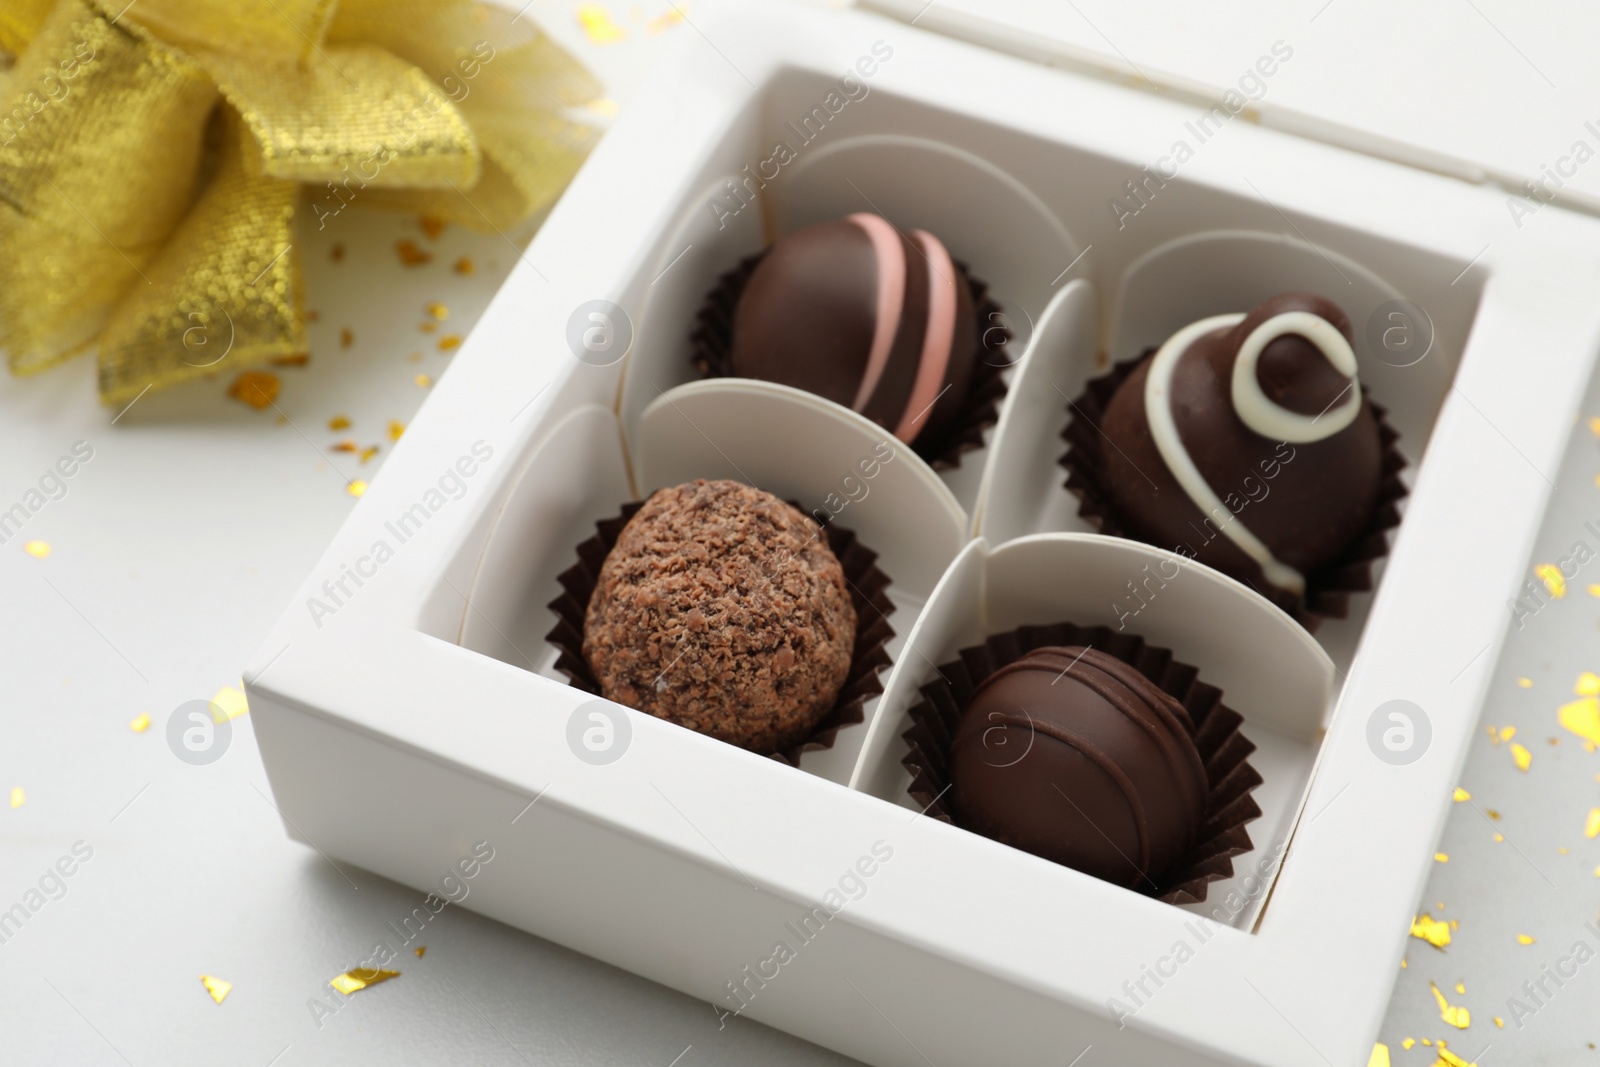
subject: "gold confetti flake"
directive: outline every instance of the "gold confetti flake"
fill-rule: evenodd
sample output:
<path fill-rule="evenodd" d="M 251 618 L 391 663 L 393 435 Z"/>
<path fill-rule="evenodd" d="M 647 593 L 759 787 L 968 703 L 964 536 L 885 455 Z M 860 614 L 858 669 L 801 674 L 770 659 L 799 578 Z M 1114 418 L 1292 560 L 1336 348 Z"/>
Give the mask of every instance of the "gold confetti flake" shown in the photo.
<path fill-rule="evenodd" d="M 28 555 L 41 560 L 45 559 L 51 554 L 51 546 L 48 541 L 38 540 L 30 540 L 24 544 L 23 549 Z"/>
<path fill-rule="evenodd" d="M 424 265 L 432 261 L 433 254 L 423 249 L 413 239 L 405 238 L 396 242 L 396 251 L 402 264 L 407 267 L 414 267 Z"/>
<path fill-rule="evenodd" d="M 1511 748 L 1512 755 L 1516 765 L 1520 771 L 1525 772 L 1530 768 L 1532 760 L 1531 752 L 1526 747 L 1519 743 L 1512 743 Z"/>
<path fill-rule="evenodd" d="M 223 686 L 211 697 L 211 702 L 214 707 L 213 718 L 218 722 L 236 719 L 248 713 L 248 705 L 246 696 L 242 689 L 234 686 Z M 218 712 L 222 715 L 222 719 L 215 719 Z"/>
<path fill-rule="evenodd" d="M 425 945 L 414 948 L 414 955 L 418 958 L 422 958 L 426 951 L 426 946 Z"/>
<path fill-rule="evenodd" d="M 432 321 L 425 321 L 419 324 L 419 331 L 425 333 L 434 333 L 437 329 L 437 323 Z"/>
<path fill-rule="evenodd" d="M 600 3 L 586 2 L 578 5 L 576 16 L 588 39 L 592 43 L 601 45 L 614 43 L 625 39 L 627 35 L 626 29 L 615 22 L 606 6 Z"/>
<path fill-rule="evenodd" d="M 1449 863 L 1449 857 L 1447 853 L 1441 852 L 1436 852 L 1434 856 L 1435 861 L 1439 863 Z"/>
<path fill-rule="evenodd" d="M 461 257 L 453 264 L 453 270 L 458 274 L 465 276 L 469 276 L 475 274 L 475 266 L 473 260 L 468 257 Z"/>
<path fill-rule="evenodd" d="M 1451 943 L 1451 929 L 1447 921 L 1433 919 L 1430 914 L 1425 913 L 1413 920 L 1410 932 L 1411 936 L 1425 941 L 1437 948 L 1443 948 Z"/>
<path fill-rule="evenodd" d="M 345 253 L 345 246 L 340 242 L 335 242 L 330 249 L 330 258 L 333 262 L 337 263 L 343 260 Z"/>
<path fill-rule="evenodd" d="M 1579 675 L 1574 687 L 1574 694 L 1580 696 L 1600 696 L 1600 675 L 1586 671 Z"/>
<path fill-rule="evenodd" d="M 660 34 L 686 19 L 681 10 L 675 7 L 650 20 L 646 27 L 648 33 L 653 36 Z"/>
<path fill-rule="evenodd" d="M 353 454 L 359 451 L 359 447 L 353 439 L 347 438 L 339 441 L 330 447 L 330 451 Z"/>
<path fill-rule="evenodd" d="M 302 367 L 309 365 L 310 357 L 309 352 L 297 352 L 274 357 L 268 361 L 271 366 Z"/>
<path fill-rule="evenodd" d="M 424 374 L 417 374 L 414 379 L 414 383 L 421 388 L 428 388 L 433 384 L 431 376 Z"/>
<path fill-rule="evenodd" d="M 367 491 L 368 485 L 364 480 L 357 479 L 350 481 L 347 485 L 347 493 L 352 496 L 359 498 Z"/>
<path fill-rule="evenodd" d="M 440 338 L 438 342 L 438 349 L 441 351 L 450 351 L 458 348 L 462 342 L 460 335 L 449 334 Z"/>
<path fill-rule="evenodd" d="M 1525 946 L 1534 944 L 1536 939 L 1528 935 L 1522 934 L 1517 934 L 1517 940 L 1519 944 Z"/>
<path fill-rule="evenodd" d="M 1376 1043 L 1370 1056 L 1367 1067 L 1393 1067 L 1388 1047 L 1381 1042 Z"/>
<path fill-rule="evenodd" d="M 142 733 L 146 731 L 151 723 L 151 716 L 147 713 L 141 713 L 129 722 L 128 728 L 135 733 Z"/>
<path fill-rule="evenodd" d="M 1449 1051 L 1444 1046 L 1444 1042 L 1440 1040 L 1437 1052 L 1438 1058 L 1432 1067 L 1479 1067 L 1476 1063 L 1469 1062 Z"/>
<path fill-rule="evenodd" d="M 1408 1051 L 1416 1044 L 1415 1039 L 1408 1037 L 1401 1042 L 1402 1048 Z"/>
<path fill-rule="evenodd" d="M 1502 817 L 1498 810 L 1490 808 L 1485 810 L 1485 814 L 1493 821 L 1499 821 Z"/>
<path fill-rule="evenodd" d="M 1532 688 L 1533 682 L 1530 678 L 1524 677 L 1518 677 L 1517 684 L 1522 688 L 1527 689 Z M 1591 587 L 1591 590 L 1596 589 L 1600 587 Z M 1595 594 L 1600 596 L 1600 593 Z"/>
<path fill-rule="evenodd" d="M 1467 801 L 1471 799 L 1471 793 L 1460 787 L 1455 787 L 1453 794 L 1453 801 L 1457 803 Z"/>
<path fill-rule="evenodd" d="M 1556 851 L 1557 851 L 1559 855 L 1566 855 L 1570 854 L 1570 848 L 1564 847 L 1558 847 Z"/>
<path fill-rule="evenodd" d="M 449 316 L 449 310 L 444 304 L 436 302 L 432 302 L 426 305 L 426 310 L 430 316 L 434 319 L 441 322 L 447 320 Z"/>
<path fill-rule="evenodd" d="M 1588 420 L 1588 425 L 1591 433 L 1598 438 L 1600 438 L 1600 416 L 1591 416 Z"/>
<path fill-rule="evenodd" d="M 1463 995 L 1467 992 L 1463 982 L 1458 982 L 1455 987 L 1456 993 Z"/>
<path fill-rule="evenodd" d="M 233 987 L 231 982 L 211 975 L 201 974 L 199 978 L 207 992 L 216 1004 L 222 1004 Z"/>
<path fill-rule="evenodd" d="M 348 328 L 342 328 L 340 334 L 340 342 L 341 348 L 347 349 L 353 345 L 354 337 L 352 330 Z"/>
<path fill-rule="evenodd" d="M 1535 573 L 1541 580 L 1553 598 L 1560 599 L 1566 595 L 1566 581 L 1559 567 L 1553 564 L 1541 564 L 1535 567 Z"/>
<path fill-rule="evenodd" d="M 24 788 L 20 786 L 14 786 L 10 792 L 10 808 L 17 809 L 23 806 L 26 801 L 26 794 Z"/>
<path fill-rule="evenodd" d="M 1430 982 L 1430 987 L 1434 995 L 1444 1022 L 1458 1029 L 1467 1029 L 1470 1024 L 1470 1012 L 1466 1007 L 1458 1005 L 1451 1005 L 1435 983 Z"/>
<path fill-rule="evenodd" d="M 262 410 L 272 405 L 280 389 L 280 382 L 277 376 L 269 372 L 248 371 L 239 375 L 229 388 L 228 395 L 257 410 Z"/>
<path fill-rule="evenodd" d="M 418 218 L 419 225 L 426 237 L 432 240 L 437 240 L 447 227 L 446 221 L 436 216 L 424 215 Z"/>
<path fill-rule="evenodd" d="M 1600 745 L 1600 698 L 1590 695 L 1559 707 L 1558 712 L 1559 723 L 1567 730 L 1593 744 Z"/>
<path fill-rule="evenodd" d="M 1493 841 L 1496 843 L 1503 843 L 1505 839 L 1503 834 L 1497 833 L 1493 835 Z"/>
<path fill-rule="evenodd" d="M 390 419 L 388 423 L 387 431 L 391 441 L 399 441 L 405 430 L 405 424 L 397 420 Z"/>
<path fill-rule="evenodd" d="M 399 976 L 401 972 L 388 970 L 358 968 L 339 974 L 329 981 L 330 986 L 342 994 L 347 996 L 361 990 Z"/>
<path fill-rule="evenodd" d="M 341 415 L 336 415 L 329 420 L 328 425 L 328 430 L 335 431 L 346 429 L 351 425 L 351 421 L 347 416 Z"/>
<path fill-rule="evenodd" d="M 1504 1029 L 1504 1022 L 1502 1018 L 1494 1015 L 1493 1021 L 1497 1028 Z"/>
<path fill-rule="evenodd" d="M 1501 728 L 1499 736 L 1502 741 L 1509 741 L 1517 735 L 1517 729 L 1514 725 Z"/>
<path fill-rule="evenodd" d="M 359 456 L 360 462 L 364 464 L 379 452 L 380 446 L 376 445 L 372 445 L 361 449 Z"/>

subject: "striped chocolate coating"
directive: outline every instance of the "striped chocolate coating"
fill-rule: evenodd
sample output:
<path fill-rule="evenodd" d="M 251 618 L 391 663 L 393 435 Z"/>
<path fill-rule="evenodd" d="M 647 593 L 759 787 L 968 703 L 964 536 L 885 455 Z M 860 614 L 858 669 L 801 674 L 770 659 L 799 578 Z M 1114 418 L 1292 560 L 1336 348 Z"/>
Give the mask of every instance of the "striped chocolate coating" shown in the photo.
<path fill-rule="evenodd" d="M 995 672 L 978 687 L 959 722 L 950 748 L 951 804 L 959 825 L 1039 856 L 1128 888 L 1156 889 L 1194 845 L 1208 795 L 1207 775 L 1193 738 L 1193 725 L 1181 704 L 1130 665 L 1098 650 L 1074 646 L 1039 648 Z"/>
<path fill-rule="evenodd" d="M 880 215 L 860 213 L 793 232 L 776 243 L 753 272 L 734 312 L 730 361 L 734 374 L 802 388 L 861 413 L 907 443 L 938 437 L 961 407 L 980 343 L 969 280 L 937 238 L 925 231 L 901 232 Z"/>

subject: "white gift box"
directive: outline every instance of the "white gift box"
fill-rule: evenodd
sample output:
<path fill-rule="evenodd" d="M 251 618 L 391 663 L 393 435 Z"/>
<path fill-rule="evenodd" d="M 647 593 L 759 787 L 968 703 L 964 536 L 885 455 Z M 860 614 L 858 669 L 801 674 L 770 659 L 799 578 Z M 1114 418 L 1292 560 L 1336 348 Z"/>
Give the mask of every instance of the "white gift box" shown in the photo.
<path fill-rule="evenodd" d="M 254 726 L 287 832 L 328 854 L 423 889 L 478 840 L 497 848 L 465 906 L 709 1001 L 718 1020 L 738 1012 L 874 1064 L 1068 1063 L 1092 1045 L 1087 1063 L 1364 1064 L 1378 1025 L 1571 418 L 1600 342 L 1600 224 L 1550 207 L 1517 229 L 1496 191 L 1258 128 L 1219 109 L 1182 162 L 1149 159 L 1150 145 L 1197 139 L 1195 106 L 1018 60 L 872 15 L 753 2 L 684 39 L 595 151 L 259 654 L 246 679 Z M 1162 552 L 1086 532 L 1057 464 L 1068 403 L 1087 379 L 1191 322 L 1293 287 L 1323 291 L 1380 338 L 1396 299 L 1427 352 L 1417 363 L 1360 343 L 1361 377 L 1399 430 L 1412 490 L 1378 589 L 1312 638 L 1246 588 L 1191 563 L 1127 624 L 1221 687 L 1259 749 L 1255 847 L 1202 906 L 1171 907 L 922 816 L 906 793 L 904 712 L 938 663 L 987 635 L 1027 622 L 1119 623 L 1112 597 Z M 865 719 L 795 769 L 600 700 L 565 684 L 546 639 L 560 575 L 597 522 L 654 489 L 695 477 L 735 477 L 833 514 L 875 551 L 892 580 L 893 667 Z M 786 230 L 859 209 L 936 231 L 1004 303 L 1020 357 L 989 445 L 939 475 L 866 421 L 816 398 L 760 382 L 692 380 L 688 338 L 703 297 L 721 273 Z M 1395 700 L 1410 702 L 1416 758 L 1400 765 L 1368 741 L 1372 718 Z"/>

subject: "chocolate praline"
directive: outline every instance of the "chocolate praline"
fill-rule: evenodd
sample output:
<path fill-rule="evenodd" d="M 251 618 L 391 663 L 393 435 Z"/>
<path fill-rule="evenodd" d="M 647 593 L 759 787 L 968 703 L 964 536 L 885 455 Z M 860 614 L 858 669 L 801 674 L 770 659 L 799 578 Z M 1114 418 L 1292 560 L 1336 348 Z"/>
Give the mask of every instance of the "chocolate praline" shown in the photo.
<path fill-rule="evenodd" d="M 734 310 L 730 354 L 732 373 L 800 388 L 859 412 L 908 443 L 938 439 L 962 408 L 981 344 L 970 280 L 937 237 L 921 229 L 904 234 L 878 215 L 861 213 L 794 231 L 773 244 L 750 276 Z"/>
<path fill-rule="evenodd" d="M 1307 576 L 1336 562 L 1372 525 L 1382 489 L 1384 446 L 1379 421 L 1358 380 L 1349 319 L 1336 304 L 1313 294 L 1286 292 L 1243 314 L 1220 316 L 1188 326 L 1143 360 L 1110 399 L 1101 428 L 1109 445 L 1102 456 L 1113 516 L 1130 537 L 1187 555 L 1251 585 L 1282 604 L 1305 596 Z"/>
<path fill-rule="evenodd" d="M 834 706 L 850 670 L 857 623 L 842 567 L 816 523 L 783 500 L 738 482 L 702 480 L 657 491 L 629 521 L 603 563 L 585 614 L 583 652 L 605 698 L 754 751 L 770 754 L 803 741 Z"/>
<path fill-rule="evenodd" d="M 1207 775 L 1193 737 L 1193 725 L 1182 704 L 1129 664 L 1098 650 L 1070 646 L 1039 648 L 995 672 L 980 684 L 958 723 L 949 751 L 952 809 L 959 826 L 1124 887 L 1147 889 L 1160 886 L 1194 845 L 1208 795 Z"/>

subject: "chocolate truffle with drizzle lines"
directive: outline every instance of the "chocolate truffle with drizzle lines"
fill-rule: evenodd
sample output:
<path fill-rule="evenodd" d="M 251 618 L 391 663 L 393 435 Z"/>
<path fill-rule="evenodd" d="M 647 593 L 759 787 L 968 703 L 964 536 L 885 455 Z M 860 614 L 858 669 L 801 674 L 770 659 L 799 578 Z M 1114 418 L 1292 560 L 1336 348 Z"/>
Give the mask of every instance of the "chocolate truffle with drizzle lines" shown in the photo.
<path fill-rule="evenodd" d="M 1333 563 L 1371 527 L 1380 497 L 1385 452 L 1379 421 L 1360 386 L 1349 318 L 1332 302 L 1309 293 L 1276 295 L 1249 312 L 1214 316 L 1182 328 L 1142 361 L 1111 398 L 1101 428 L 1112 447 L 1103 454 L 1111 506 L 1129 536 L 1188 555 L 1246 583 L 1279 603 L 1304 597 L 1307 575 Z"/>
<path fill-rule="evenodd" d="M 904 234 L 879 215 L 859 212 L 841 220 L 811 226 L 782 237 L 756 267 L 740 297 L 733 317 L 730 367 L 734 374 L 800 388 L 858 411 L 909 444 L 939 439 L 962 409 L 981 345 L 970 280 L 936 236 L 919 229 Z"/>

